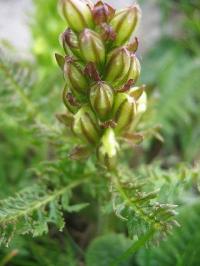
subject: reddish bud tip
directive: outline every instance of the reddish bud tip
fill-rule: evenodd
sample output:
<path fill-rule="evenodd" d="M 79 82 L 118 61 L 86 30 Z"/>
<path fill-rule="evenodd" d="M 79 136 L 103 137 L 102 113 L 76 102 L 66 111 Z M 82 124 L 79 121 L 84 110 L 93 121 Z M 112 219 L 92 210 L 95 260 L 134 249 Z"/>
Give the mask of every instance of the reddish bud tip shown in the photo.
<path fill-rule="evenodd" d="M 116 33 L 111 26 L 105 23 L 102 23 L 101 26 L 101 35 L 103 40 L 106 41 L 114 41 L 116 38 Z"/>
<path fill-rule="evenodd" d="M 127 48 L 130 52 L 135 53 L 137 52 L 139 44 L 138 38 L 136 37 L 135 36 L 134 40 L 127 45 Z"/>
<path fill-rule="evenodd" d="M 100 1 L 96 3 L 92 11 L 94 22 L 98 25 L 102 24 L 100 23 L 108 22 L 114 17 L 115 13 L 115 9 L 114 9 L 109 5 L 101 1 Z"/>
<path fill-rule="evenodd" d="M 136 82 L 132 79 L 128 80 L 128 82 L 120 89 L 116 91 L 118 92 L 125 92 L 129 90 L 130 90 L 130 89 L 135 83 Z"/>
<path fill-rule="evenodd" d="M 93 62 L 89 62 L 86 66 L 84 70 L 84 72 L 88 77 L 89 75 L 89 78 L 95 81 L 100 81 L 101 79 L 98 71 L 95 64 Z"/>

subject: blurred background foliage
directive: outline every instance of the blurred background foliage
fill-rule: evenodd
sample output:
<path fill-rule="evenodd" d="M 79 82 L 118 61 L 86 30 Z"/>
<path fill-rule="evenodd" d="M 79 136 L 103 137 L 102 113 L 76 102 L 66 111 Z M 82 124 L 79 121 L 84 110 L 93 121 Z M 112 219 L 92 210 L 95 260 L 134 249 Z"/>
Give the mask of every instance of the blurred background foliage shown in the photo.
<path fill-rule="evenodd" d="M 162 14 L 162 34 L 157 42 L 142 58 L 142 76 L 140 82 L 147 84 L 147 91 L 149 98 L 149 110 L 143 119 L 146 126 L 156 126 L 161 129 L 153 135 L 158 138 L 148 138 L 141 147 L 137 147 L 128 153 L 130 168 L 136 168 L 140 176 L 149 175 L 158 186 L 165 178 L 170 186 L 164 186 L 162 201 L 168 200 L 173 193 L 173 202 L 181 204 L 180 214 L 178 218 L 181 228 L 175 229 L 170 237 L 158 247 L 148 249 L 144 248 L 133 258 L 121 265 L 155 265 L 163 265 L 196 266 L 200 265 L 199 252 L 200 241 L 199 232 L 200 210 L 197 178 L 199 174 L 197 166 L 200 158 L 200 52 L 200 4 L 198 0 L 171 0 L 165 1 L 157 0 L 156 4 Z M 34 0 L 35 11 L 31 19 L 30 28 L 32 36 L 32 59 L 22 60 L 11 48 L 2 46 L 0 51 L 0 93 L 1 99 L 0 106 L 1 110 L 0 115 L 0 175 L 1 199 L 12 194 L 27 185 L 34 183 L 37 179 L 35 172 L 30 170 L 35 168 L 42 173 L 43 161 L 55 160 L 58 155 L 63 159 L 73 141 L 66 138 L 66 132 L 61 129 L 55 118 L 55 114 L 63 110 L 61 99 L 62 83 L 62 76 L 54 61 L 53 54 L 60 51 L 58 36 L 65 29 L 66 25 L 60 18 L 57 12 L 57 2 L 53 0 L 44 1 Z M 94 217 L 83 210 L 82 214 L 65 215 L 70 233 L 65 228 L 63 233 L 58 233 L 52 225 L 48 236 L 35 238 L 27 237 L 18 237 L 13 240 L 8 248 L 1 248 L 0 257 L 0 265 L 32 266 L 36 265 L 47 266 L 74 266 L 78 266 L 84 257 L 82 249 L 86 249 L 93 230 Z M 110 261 L 102 260 L 108 253 L 114 256 L 130 246 L 130 240 L 115 233 L 93 241 L 89 246 L 86 256 L 87 266 L 99 266 L 98 261 L 102 261 L 102 266 L 107 266 Z M 61 164 L 69 180 L 81 175 L 84 167 L 65 159 Z M 175 34 L 168 34 L 165 29 L 170 20 L 174 21 Z M 116 232 L 126 231 L 122 223 L 118 221 Z M 73 238 L 82 240 L 84 235 L 87 240 L 78 247 Z M 175 187 L 179 187 L 182 183 L 186 184 L 177 196 Z M 87 195 L 94 193 L 92 187 L 90 191 L 81 196 L 87 201 Z M 127 156 L 122 156 L 122 162 L 127 160 Z M 164 142 L 160 142 L 160 135 L 164 137 Z M 90 225 L 87 233 L 86 224 Z M 88 168 L 92 168 L 89 161 Z M 118 243 L 117 247 L 112 243 Z M 110 231 L 115 230 L 109 227 Z"/>

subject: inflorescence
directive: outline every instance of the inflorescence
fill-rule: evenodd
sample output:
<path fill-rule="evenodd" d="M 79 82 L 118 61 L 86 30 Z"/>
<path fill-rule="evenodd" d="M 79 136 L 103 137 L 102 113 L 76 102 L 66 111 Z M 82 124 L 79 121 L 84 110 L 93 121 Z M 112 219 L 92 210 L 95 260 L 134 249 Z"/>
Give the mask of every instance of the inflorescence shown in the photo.
<path fill-rule="evenodd" d="M 96 151 L 98 161 L 109 170 L 116 168 L 117 159 L 120 149 L 120 140 L 127 137 L 130 138 L 132 132 L 131 127 L 137 116 L 146 110 L 146 94 L 144 90 L 145 86 L 135 86 L 140 75 L 141 69 L 140 63 L 136 55 L 138 47 L 138 41 L 136 37 L 130 40 L 138 25 L 141 15 L 140 7 L 136 4 L 117 11 L 112 7 L 106 3 L 100 1 L 94 4 L 86 0 L 60 0 L 60 7 L 62 15 L 66 20 L 68 26 L 64 33 L 61 34 L 61 42 L 65 52 L 65 57 L 56 53 L 56 59 L 63 72 L 66 83 L 63 92 L 63 101 L 68 111 L 66 115 L 69 119 L 72 132 L 80 139 L 84 146 L 78 146 L 73 150 L 72 157 L 77 158 L 87 156 L 92 152 Z"/>

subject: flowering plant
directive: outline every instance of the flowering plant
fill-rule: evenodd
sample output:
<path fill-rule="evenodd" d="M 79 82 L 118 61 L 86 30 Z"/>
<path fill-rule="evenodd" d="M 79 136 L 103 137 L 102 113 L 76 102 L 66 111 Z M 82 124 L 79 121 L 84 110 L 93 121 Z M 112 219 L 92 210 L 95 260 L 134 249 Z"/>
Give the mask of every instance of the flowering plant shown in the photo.
<path fill-rule="evenodd" d="M 73 150 L 73 158 L 87 157 L 91 152 L 96 152 L 99 163 L 110 170 L 115 169 L 120 148 L 120 141 L 138 138 L 132 127 L 136 117 L 146 110 L 146 94 L 144 86 L 140 86 L 134 87 L 140 75 L 141 70 L 140 63 L 136 55 L 138 45 L 138 41 L 136 37 L 131 39 L 140 21 L 141 13 L 139 6 L 135 4 L 127 8 L 117 11 L 109 5 L 101 1 L 98 2 L 94 5 L 88 1 L 72 0 L 60 0 L 60 8 L 63 16 L 66 20 L 68 26 L 65 32 L 61 36 L 61 42 L 65 52 L 65 57 L 56 53 L 56 59 L 63 72 L 66 83 L 63 93 L 63 100 L 67 110 L 66 116 L 70 122 L 66 125 L 70 126 L 74 134 L 80 139 L 84 145 Z M 142 141 L 142 134 L 140 138 Z"/>

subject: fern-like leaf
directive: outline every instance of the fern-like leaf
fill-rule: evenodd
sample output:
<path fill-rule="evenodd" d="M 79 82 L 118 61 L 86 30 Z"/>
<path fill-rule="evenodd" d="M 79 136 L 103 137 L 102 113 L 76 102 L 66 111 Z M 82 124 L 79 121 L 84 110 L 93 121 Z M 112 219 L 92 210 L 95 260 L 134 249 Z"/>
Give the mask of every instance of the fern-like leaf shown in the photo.
<path fill-rule="evenodd" d="M 187 206 L 183 208 L 178 219 L 181 225 L 182 224 L 181 228 L 177 228 L 173 230 L 171 235 L 167 239 L 166 241 L 161 243 L 159 247 L 155 247 L 150 249 L 143 250 L 139 253 L 138 257 L 139 265 L 152 266 L 156 266 L 160 265 L 165 266 L 186 266 L 184 265 L 198 266 L 200 263 L 199 253 L 200 251 L 200 236 L 199 232 L 200 222 L 200 205 L 198 201 L 195 204 Z"/>
<path fill-rule="evenodd" d="M 61 231 L 64 226 L 63 211 L 63 207 L 61 198 L 66 194 L 71 198 L 71 190 L 86 181 L 83 179 L 72 182 L 64 187 L 58 188 L 52 191 L 43 185 L 35 185 L 22 191 L 18 193 L 14 196 L 0 201 L 0 226 L 1 244 L 8 244 L 10 240 L 14 234 L 28 234 L 30 233 L 34 236 L 39 236 L 48 231 L 48 223 L 52 223 L 57 225 Z M 65 210 L 74 211 L 79 211 L 88 205 L 82 205 L 78 208 L 68 205 L 69 206 L 64 205 Z"/>

